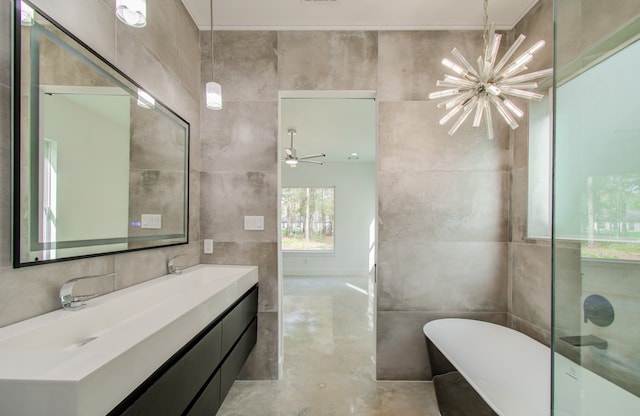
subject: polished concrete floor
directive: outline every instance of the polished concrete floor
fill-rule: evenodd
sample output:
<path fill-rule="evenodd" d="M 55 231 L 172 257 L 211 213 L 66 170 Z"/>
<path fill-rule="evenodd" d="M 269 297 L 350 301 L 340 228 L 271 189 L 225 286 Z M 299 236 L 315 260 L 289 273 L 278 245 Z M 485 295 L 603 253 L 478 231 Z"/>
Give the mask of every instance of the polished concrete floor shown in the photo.
<path fill-rule="evenodd" d="M 439 416 L 432 384 L 425 382 L 376 382 L 372 380 L 374 340 L 373 333 L 373 309 L 368 296 L 368 279 L 364 277 L 306 277 L 302 278 L 285 278 L 283 294 L 284 328 L 284 366 L 281 381 L 235 381 L 217 416 L 341 416 L 345 415 L 408 416 Z"/>

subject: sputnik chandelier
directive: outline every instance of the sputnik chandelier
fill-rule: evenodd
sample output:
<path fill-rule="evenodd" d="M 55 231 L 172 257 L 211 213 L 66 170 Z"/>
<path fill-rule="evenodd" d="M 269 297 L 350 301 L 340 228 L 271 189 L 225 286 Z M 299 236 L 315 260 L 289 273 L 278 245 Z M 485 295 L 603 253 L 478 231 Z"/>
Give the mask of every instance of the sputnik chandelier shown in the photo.
<path fill-rule="evenodd" d="M 525 114 L 508 96 L 540 101 L 545 95 L 532 91 L 539 86 L 534 80 L 552 75 L 552 68 L 525 74 L 521 74 L 528 69 L 526 65 L 533 60 L 533 54 L 542 48 L 546 43 L 542 40 L 536 43 L 524 53 L 509 63 L 510 59 L 527 37 L 521 34 L 500 60 L 496 62 L 502 35 L 495 33 L 495 23 L 488 24 L 488 0 L 483 0 L 484 10 L 484 56 L 478 57 L 476 70 L 455 47 L 451 52 L 458 63 L 445 58 L 441 64 L 459 76 L 445 75 L 443 80 L 438 80 L 436 86 L 448 88 L 429 94 L 429 100 L 448 99 L 437 104 L 437 108 L 444 108 L 449 111 L 440 121 L 440 125 L 444 125 L 456 116 L 460 114 L 448 133 L 451 137 L 465 121 L 474 110 L 473 127 L 479 127 L 484 119 L 489 140 L 494 138 L 491 107 L 493 106 L 513 130 L 520 126 L 514 117 L 520 118 Z"/>

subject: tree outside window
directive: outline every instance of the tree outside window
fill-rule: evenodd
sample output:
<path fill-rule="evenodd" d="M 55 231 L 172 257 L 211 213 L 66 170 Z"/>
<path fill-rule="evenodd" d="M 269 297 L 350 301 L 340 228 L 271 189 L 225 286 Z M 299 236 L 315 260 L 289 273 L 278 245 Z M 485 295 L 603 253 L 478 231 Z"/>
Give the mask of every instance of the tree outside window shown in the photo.
<path fill-rule="evenodd" d="M 633 174 L 625 175 L 591 176 L 587 178 L 586 190 L 583 194 L 581 221 L 582 234 L 586 234 L 587 244 L 582 245 L 582 256 L 587 257 L 632 260 L 640 260 L 640 176 Z"/>
<path fill-rule="evenodd" d="M 334 251 L 334 187 L 292 187 L 282 189 L 281 210 L 282 216 L 281 221 L 282 249 L 288 251 Z"/>

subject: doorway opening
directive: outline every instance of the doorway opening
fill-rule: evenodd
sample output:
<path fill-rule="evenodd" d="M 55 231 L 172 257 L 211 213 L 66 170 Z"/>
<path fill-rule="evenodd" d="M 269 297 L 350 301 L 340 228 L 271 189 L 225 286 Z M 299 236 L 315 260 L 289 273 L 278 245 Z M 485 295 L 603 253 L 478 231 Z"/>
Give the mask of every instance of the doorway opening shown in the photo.
<path fill-rule="evenodd" d="M 367 367 L 368 376 L 373 378 L 375 365 L 375 280 L 377 213 L 376 175 L 377 110 L 374 91 L 281 91 L 279 100 L 278 183 L 280 230 L 278 241 L 279 299 L 279 373 L 289 375 L 298 364 L 285 365 L 285 361 L 300 358 L 306 345 L 312 354 L 320 353 L 310 347 L 321 347 L 326 360 L 349 344 L 356 350 L 353 364 L 343 362 L 343 366 Z M 350 321 L 359 328 L 335 325 Z M 355 338 L 364 339 L 362 343 L 354 345 Z"/>

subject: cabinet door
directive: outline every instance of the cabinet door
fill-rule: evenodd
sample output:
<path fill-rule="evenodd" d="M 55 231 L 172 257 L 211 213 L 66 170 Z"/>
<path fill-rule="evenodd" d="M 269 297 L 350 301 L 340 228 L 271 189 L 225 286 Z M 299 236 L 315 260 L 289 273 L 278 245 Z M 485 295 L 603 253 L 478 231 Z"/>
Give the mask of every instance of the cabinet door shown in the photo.
<path fill-rule="evenodd" d="M 220 362 L 221 356 L 221 325 L 217 325 L 176 363 L 171 367 L 145 392 L 140 396 L 136 402 L 123 413 L 127 416 L 172 415 L 181 415 L 200 390 Z"/>
<path fill-rule="evenodd" d="M 227 353 L 250 323 L 257 313 L 258 299 L 258 289 L 254 288 L 252 292 L 239 303 L 222 321 L 223 330 L 222 335 L 222 352 L 223 356 Z"/>

